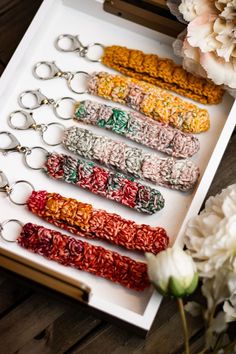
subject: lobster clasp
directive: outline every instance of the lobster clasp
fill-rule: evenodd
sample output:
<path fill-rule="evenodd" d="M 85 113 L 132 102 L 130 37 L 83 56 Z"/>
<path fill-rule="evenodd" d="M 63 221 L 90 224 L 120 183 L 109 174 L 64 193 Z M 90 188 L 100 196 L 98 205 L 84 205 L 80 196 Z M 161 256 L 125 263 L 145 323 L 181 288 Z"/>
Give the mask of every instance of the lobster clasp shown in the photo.
<path fill-rule="evenodd" d="M 4 152 L 2 153 L 5 154 L 9 152 L 15 152 L 19 151 L 20 147 L 21 147 L 20 143 L 16 137 L 11 133 L 7 131 L 1 131 L 0 134 L 0 136 L 3 135 L 7 136 L 10 140 L 10 143 L 5 147 L 4 147 L 0 145 L 0 152 Z"/>
<path fill-rule="evenodd" d="M 80 52 L 87 48 L 83 45 L 79 39 L 79 35 L 63 34 L 61 35 L 59 35 L 56 40 L 55 45 L 57 49 L 58 50 L 64 52 Z M 63 41 L 66 40 L 67 42 L 67 47 L 63 46 Z"/>
<path fill-rule="evenodd" d="M 22 110 L 16 110 L 9 115 L 8 120 L 8 124 L 12 129 L 21 130 L 25 130 L 29 129 L 36 124 L 35 120 L 33 118 L 33 113 Z M 16 119 L 18 116 L 22 118 L 23 116 L 24 122 L 21 124 L 17 124 L 15 123 Z"/>
<path fill-rule="evenodd" d="M 3 171 L 0 171 L 0 192 L 6 192 L 6 191 L 9 187 L 9 182 L 6 176 Z"/>
<path fill-rule="evenodd" d="M 33 68 L 33 75 L 38 79 L 45 80 L 49 80 L 53 78 L 58 76 L 59 77 L 64 75 L 65 73 L 60 70 L 56 64 L 55 61 L 50 62 L 48 61 L 39 61 L 41 62 L 36 63 Z M 40 68 L 48 69 L 47 70 L 47 74 L 40 74 L 40 71 L 39 73 Z"/>
<path fill-rule="evenodd" d="M 39 89 L 35 90 L 28 90 L 24 91 L 20 94 L 18 98 L 18 102 L 21 108 L 31 110 L 36 109 L 40 107 L 45 104 L 51 104 L 51 100 L 44 95 Z M 24 98 L 27 96 L 31 97 L 31 99 L 34 99 L 34 103 L 33 103 L 30 105 L 24 103 Z"/>

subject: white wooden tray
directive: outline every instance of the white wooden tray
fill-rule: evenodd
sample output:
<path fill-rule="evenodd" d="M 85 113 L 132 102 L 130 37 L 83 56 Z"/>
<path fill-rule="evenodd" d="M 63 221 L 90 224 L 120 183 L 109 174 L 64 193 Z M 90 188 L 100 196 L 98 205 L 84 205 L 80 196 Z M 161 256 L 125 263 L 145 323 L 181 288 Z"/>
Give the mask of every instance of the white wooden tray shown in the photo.
<path fill-rule="evenodd" d="M 1 130 L 9 130 L 6 120 L 9 113 L 18 108 L 17 101 L 18 94 L 23 90 L 40 88 L 48 97 L 57 98 L 70 95 L 78 100 L 88 98 L 86 95 L 80 96 L 70 93 L 64 80 L 60 79 L 44 82 L 36 80 L 32 75 L 32 65 L 41 60 L 56 60 L 57 65 L 63 70 L 84 70 L 91 73 L 97 70 L 104 70 L 111 71 L 99 63 L 91 63 L 72 54 L 58 52 L 54 46 L 54 40 L 61 33 L 79 34 L 83 43 L 100 42 L 106 45 L 117 44 L 139 49 L 147 53 L 156 53 L 164 57 L 174 58 L 171 46 L 173 40 L 169 37 L 104 12 L 102 8 L 102 1 L 90 0 L 45 0 L 16 51 L 0 80 Z M 46 189 L 52 192 L 59 192 L 63 195 L 91 203 L 97 208 L 102 208 L 110 212 L 115 212 L 138 223 L 145 223 L 155 226 L 160 225 L 166 229 L 171 238 L 171 243 L 177 240 L 181 244 L 185 225 L 189 218 L 198 213 L 232 132 L 234 128 L 236 109 L 232 99 L 226 94 L 221 105 L 207 107 L 210 113 L 211 127 L 209 131 L 199 135 L 201 146 L 200 152 L 192 159 L 200 166 L 201 176 L 198 186 L 193 193 L 182 193 L 159 187 L 166 200 L 166 206 L 162 211 L 151 216 L 144 215 L 73 186 L 51 180 L 43 173 L 30 170 L 24 166 L 21 156 L 16 153 L 9 154 L 7 157 L 0 155 L 0 169 L 4 171 L 12 182 L 18 179 L 26 179 L 32 182 L 36 189 Z M 0 246 L 3 250 L 7 250 L 14 254 L 33 261 L 37 265 L 41 265 L 50 270 L 55 270 L 62 278 L 79 280 L 87 284 L 92 290 L 89 305 L 147 331 L 150 327 L 158 310 L 161 298 L 151 288 L 141 293 L 129 290 L 105 280 L 47 260 L 20 248 L 19 246 L 1 241 Z M 53 227 L 33 216 L 23 207 L 14 206 L 0 194 L 0 221 L 10 218 L 17 218 L 25 222 L 32 221 L 46 226 Z M 36 132 L 17 132 L 16 135 L 22 144 L 28 146 L 43 145 Z M 37 121 L 44 122 L 58 121 L 49 107 L 44 107 L 34 112 L 34 116 Z M 108 248 L 117 250 L 121 253 L 141 260 L 145 258 L 140 254 L 119 249 L 108 244 L 102 245 Z M 122 140 L 122 138 L 94 127 L 94 131 Z M 73 125 L 71 121 L 63 123 L 68 126 Z M 62 148 L 53 149 L 62 153 Z M 95 245 L 103 242 L 94 241 Z M 94 97 L 98 102 L 103 100 Z M 0 145 L 6 142 L 0 140 Z"/>

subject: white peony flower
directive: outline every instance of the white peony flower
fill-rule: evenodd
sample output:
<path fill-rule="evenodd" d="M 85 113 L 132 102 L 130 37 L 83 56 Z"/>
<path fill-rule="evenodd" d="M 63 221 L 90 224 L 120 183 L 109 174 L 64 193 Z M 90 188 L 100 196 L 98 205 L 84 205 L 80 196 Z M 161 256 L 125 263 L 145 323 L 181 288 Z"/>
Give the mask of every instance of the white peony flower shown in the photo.
<path fill-rule="evenodd" d="M 213 196 L 209 197 L 205 204 L 205 211 L 207 212 L 211 212 L 215 213 L 220 217 L 222 218 L 226 216 L 226 217 L 230 217 L 231 216 L 236 215 L 236 184 L 233 184 L 224 189 L 220 193 L 215 196 Z"/>
<path fill-rule="evenodd" d="M 236 7 L 236 0 L 182 0 L 179 9 L 185 19 L 190 22 L 187 28 L 187 34 L 183 43 L 181 54 L 184 58 L 183 63 L 184 68 L 192 73 L 196 73 L 211 80 L 218 85 L 223 85 L 234 97 L 236 94 Z M 178 48 L 177 56 L 179 54 L 180 40 L 177 38 L 178 46 L 174 43 L 174 48 Z"/>
<path fill-rule="evenodd" d="M 236 257 L 236 184 L 235 184 L 225 189 L 219 194 L 214 197 L 211 197 L 207 200 L 205 208 L 199 215 L 191 219 L 186 227 L 185 238 L 185 242 L 189 253 L 193 258 L 197 266 L 199 273 L 204 277 L 213 277 L 221 266 L 229 259 Z"/>
<path fill-rule="evenodd" d="M 179 6 L 179 10 L 183 15 L 184 19 L 189 22 L 193 20 L 196 17 L 207 12 L 215 11 L 214 10 L 214 6 L 212 6 L 211 1 L 201 0 L 182 0 L 180 5 Z"/>
<path fill-rule="evenodd" d="M 148 273 L 150 280 L 159 292 L 164 295 L 169 295 L 177 297 L 181 297 L 190 294 L 196 289 L 198 281 L 198 275 L 196 270 L 196 266 L 193 261 L 191 257 L 179 247 L 173 247 L 161 252 L 155 256 L 153 254 L 147 253 L 146 255 L 148 263 Z"/>

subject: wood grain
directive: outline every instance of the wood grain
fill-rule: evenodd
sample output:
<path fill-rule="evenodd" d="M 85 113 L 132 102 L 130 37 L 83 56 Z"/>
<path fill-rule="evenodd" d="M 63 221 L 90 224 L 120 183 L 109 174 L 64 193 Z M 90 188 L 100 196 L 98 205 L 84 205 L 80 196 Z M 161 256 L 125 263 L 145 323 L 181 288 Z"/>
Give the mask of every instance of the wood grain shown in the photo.
<path fill-rule="evenodd" d="M 236 134 L 234 133 L 231 138 L 227 147 L 216 174 L 212 184 L 207 194 L 207 199 L 210 195 L 214 195 L 218 193 L 224 188 L 231 184 L 236 183 Z"/>
<path fill-rule="evenodd" d="M 17 281 L 13 282 L 10 278 L 5 280 L 1 282 L 0 280 L 0 318 L 7 314 L 7 312 L 14 308 L 14 307 L 18 305 L 30 295 L 31 293 L 30 289 L 22 287 L 20 285 Z"/>
<path fill-rule="evenodd" d="M 40 294 L 34 294 L 19 306 L 18 306 L 0 320 L 0 348 L 4 348 L 4 354 L 12 354 L 39 333 L 60 316 L 68 308 L 62 303 L 56 302 L 49 298 Z"/>
<path fill-rule="evenodd" d="M 71 307 L 69 310 L 64 313 L 52 323 L 47 327 L 38 335 L 32 339 L 16 353 L 18 354 L 49 354 L 53 353 L 60 354 L 64 353 L 72 347 L 79 341 L 83 340 L 86 335 L 100 325 L 102 321 L 94 317 L 88 315 L 86 311 Z"/>
<path fill-rule="evenodd" d="M 34 15 L 38 9 L 42 2 L 42 0 L 35 0 L 31 1 L 25 0 L 1 0 L 0 5 L 0 59 L 2 64 L 7 64 L 15 49 L 28 27 Z"/>

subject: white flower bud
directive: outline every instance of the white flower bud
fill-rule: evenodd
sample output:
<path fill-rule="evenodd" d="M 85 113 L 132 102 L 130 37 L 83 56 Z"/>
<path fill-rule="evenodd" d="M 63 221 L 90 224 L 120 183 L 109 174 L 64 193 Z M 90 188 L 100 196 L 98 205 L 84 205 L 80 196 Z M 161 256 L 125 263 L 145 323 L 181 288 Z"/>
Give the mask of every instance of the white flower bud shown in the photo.
<path fill-rule="evenodd" d="M 196 289 L 198 281 L 198 275 L 195 264 L 190 256 L 179 247 L 172 247 L 174 248 L 169 248 L 161 252 L 155 256 L 149 253 L 146 255 L 148 262 L 148 273 L 150 280 L 154 286 L 161 294 L 165 295 L 169 295 L 177 297 L 181 297 L 190 294 Z"/>

